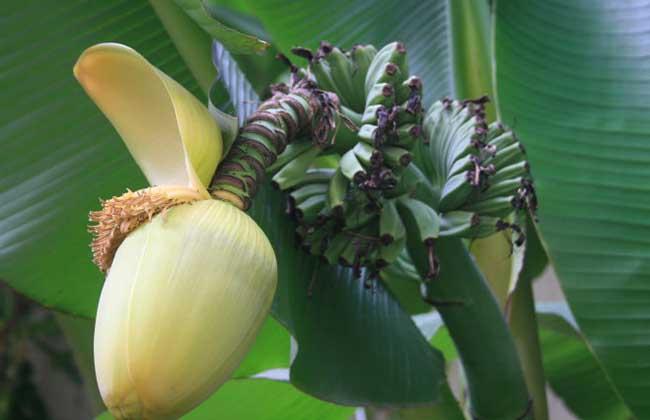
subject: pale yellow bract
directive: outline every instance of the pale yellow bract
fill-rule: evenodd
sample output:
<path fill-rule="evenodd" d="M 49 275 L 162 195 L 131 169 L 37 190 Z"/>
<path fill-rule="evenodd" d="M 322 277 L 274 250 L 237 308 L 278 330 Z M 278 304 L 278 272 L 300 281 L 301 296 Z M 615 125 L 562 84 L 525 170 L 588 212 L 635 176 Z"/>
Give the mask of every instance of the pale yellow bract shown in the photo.
<path fill-rule="evenodd" d="M 93 100 L 111 122 L 124 141 L 131 154 L 151 185 L 182 186 L 204 189 L 209 183 L 216 167 L 222 156 L 222 140 L 219 128 L 205 106 L 183 87 L 156 68 L 134 50 L 121 44 L 105 43 L 88 48 L 80 57 L 74 67 L 75 76 Z"/>
<path fill-rule="evenodd" d="M 219 127 L 203 105 L 180 85 L 158 70 L 134 50 L 120 44 L 101 44 L 84 51 L 74 68 L 74 74 L 87 92 L 112 123 L 153 188 L 131 192 L 105 201 L 102 210 L 91 214 L 95 236 L 93 247 L 96 261 L 108 274 L 101 294 L 96 319 L 94 353 L 98 385 L 105 404 L 116 419 L 177 419 L 199 404 L 227 380 L 246 354 L 270 308 L 277 282 L 277 267 L 273 249 L 263 232 L 249 216 L 231 204 L 211 199 L 206 189 L 222 156 L 222 141 Z"/>

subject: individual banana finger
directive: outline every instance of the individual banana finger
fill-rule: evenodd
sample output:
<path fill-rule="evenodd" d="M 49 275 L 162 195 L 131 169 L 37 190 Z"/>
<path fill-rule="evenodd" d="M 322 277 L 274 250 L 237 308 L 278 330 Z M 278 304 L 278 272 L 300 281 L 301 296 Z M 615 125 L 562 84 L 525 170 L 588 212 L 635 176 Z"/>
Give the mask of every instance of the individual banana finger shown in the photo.
<path fill-rule="evenodd" d="M 355 150 L 350 150 L 341 157 L 340 163 L 340 167 L 343 174 L 346 178 L 356 183 L 360 183 L 368 177 L 365 170 L 359 161 L 354 151 Z"/>
<path fill-rule="evenodd" d="M 291 187 L 305 173 L 316 157 L 320 154 L 321 150 L 315 147 L 311 147 L 301 154 L 296 157 L 287 164 L 274 175 L 271 182 L 274 187 L 284 190 Z"/>
<path fill-rule="evenodd" d="M 386 267 L 395 262 L 403 250 L 405 246 L 407 238 L 403 237 L 388 244 L 381 244 L 379 248 L 378 256 L 376 262 L 378 268 Z"/>
<path fill-rule="evenodd" d="M 514 212 L 516 210 L 517 198 L 516 196 L 500 196 L 489 199 L 471 202 L 463 207 L 463 210 L 479 213 L 481 215 L 503 218 Z"/>
<path fill-rule="evenodd" d="M 365 79 L 372 61 L 378 52 L 373 45 L 355 45 L 349 53 L 353 66 L 353 74 L 352 78 L 353 86 L 353 95 L 351 99 L 351 106 L 358 112 L 362 111 L 364 107 L 366 98 L 365 87 Z"/>
<path fill-rule="evenodd" d="M 486 159 L 485 162 L 487 164 L 492 164 L 497 170 L 500 168 L 511 165 L 518 162 L 526 160 L 525 151 L 521 143 L 515 143 L 497 151 L 494 157 Z"/>
<path fill-rule="evenodd" d="M 501 122 L 497 121 L 492 123 L 488 126 L 488 128 L 487 135 L 486 135 L 488 142 L 490 142 L 496 138 L 500 136 L 506 132 L 506 128 Z"/>
<path fill-rule="evenodd" d="M 497 183 L 509 179 L 513 178 L 524 177 L 529 174 L 529 165 L 527 161 L 521 161 L 498 169 L 494 175 L 489 179 L 493 183 Z"/>
<path fill-rule="evenodd" d="M 412 95 L 417 94 L 422 95 L 422 90 L 423 86 L 422 82 L 420 78 L 416 76 L 411 76 L 396 87 L 396 99 L 398 103 L 402 103 L 408 100 Z"/>
<path fill-rule="evenodd" d="M 339 263 L 339 259 L 341 255 L 345 249 L 351 241 L 351 238 L 346 234 L 342 232 L 339 232 L 331 238 L 328 242 L 327 247 L 323 254 L 323 256 L 329 264 L 335 265 Z"/>
<path fill-rule="evenodd" d="M 397 208 L 402 220 L 408 217 L 415 221 L 416 231 L 407 231 L 408 235 L 415 235 L 423 243 L 434 240 L 439 237 L 440 229 L 440 218 L 436 211 L 425 203 L 415 199 L 405 197 L 397 200 Z"/>
<path fill-rule="evenodd" d="M 489 199 L 494 197 L 503 196 L 511 196 L 515 194 L 520 187 L 521 189 L 523 185 L 524 178 L 511 178 L 495 183 L 491 184 L 488 188 L 481 192 L 480 197 L 481 200 Z"/>
<path fill-rule="evenodd" d="M 356 156 L 363 166 L 367 168 L 378 167 L 383 161 L 383 156 L 381 152 L 368 144 L 363 142 L 358 142 L 353 149 Z"/>
<path fill-rule="evenodd" d="M 488 146 L 493 146 L 497 150 L 501 150 L 518 142 L 513 132 L 505 132 L 500 135 L 495 137 L 488 142 Z"/>
<path fill-rule="evenodd" d="M 320 57 L 317 57 L 312 60 L 309 66 L 309 70 L 316 80 L 318 87 L 322 90 L 336 92 L 339 90 L 335 84 L 332 77 L 329 63 Z"/>
<path fill-rule="evenodd" d="M 306 141 L 294 141 L 287 145 L 284 151 L 278 156 L 276 161 L 270 166 L 266 169 L 267 173 L 272 173 L 276 171 L 284 166 L 313 146 L 312 142 Z"/>
<path fill-rule="evenodd" d="M 387 112 L 387 107 L 383 105 L 372 105 L 365 108 L 361 121 L 362 125 L 365 124 L 371 124 L 376 125 L 378 121 L 378 113 L 383 112 Z"/>
<path fill-rule="evenodd" d="M 395 200 L 386 200 L 383 205 L 379 218 L 379 231 L 382 244 L 387 245 L 398 239 L 400 239 L 404 237 L 406 233 L 405 228 L 396 206 Z"/>
<path fill-rule="evenodd" d="M 336 92 L 342 104 L 347 105 L 353 108 L 358 108 L 351 100 L 354 94 L 354 83 L 352 78 L 353 76 L 354 68 L 351 60 L 337 47 L 331 47 L 328 53 L 325 53 L 324 58 L 329 65 L 330 73 L 332 80 L 337 88 Z"/>
<path fill-rule="evenodd" d="M 295 178 L 291 178 L 281 185 L 277 186 L 282 190 L 285 190 L 289 188 L 298 187 L 305 185 L 317 183 L 327 183 L 331 179 L 335 172 L 335 169 L 323 168 L 318 169 L 312 169 L 308 170 L 300 176 L 296 176 Z"/>
<path fill-rule="evenodd" d="M 382 148 L 383 156 L 385 160 L 389 167 L 394 168 L 402 168 L 408 166 L 412 160 L 412 155 L 407 149 L 400 147 L 387 146 Z"/>
<path fill-rule="evenodd" d="M 365 90 L 367 94 L 383 75 L 385 67 L 388 63 L 394 63 L 404 75 L 409 74 L 405 46 L 399 42 L 394 42 L 385 46 L 377 52 L 369 67 L 365 81 Z"/>
<path fill-rule="evenodd" d="M 445 236 L 466 237 L 471 234 L 471 231 L 480 223 L 480 217 L 478 213 L 466 211 L 452 211 L 441 214 L 441 220 L 440 235 L 441 237 Z"/>
<path fill-rule="evenodd" d="M 328 188 L 328 204 L 333 213 L 338 216 L 341 216 L 344 209 L 346 201 L 345 200 L 349 183 L 348 179 L 343 175 L 340 166 L 329 181 Z"/>
<path fill-rule="evenodd" d="M 365 124 L 361 126 L 357 134 L 360 139 L 374 146 L 377 142 L 378 127 L 375 125 L 369 124 Z"/>
<path fill-rule="evenodd" d="M 398 200 L 398 210 L 406 228 L 406 245 L 409 255 L 412 257 L 419 272 L 426 282 L 433 279 L 438 275 L 439 269 L 439 263 L 435 254 L 435 242 L 440 232 L 440 219 L 436 212 L 430 207 L 420 201 L 406 198 Z"/>
<path fill-rule="evenodd" d="M 375 105 L 382 105 L 386 107 L 393 107 L 395 100 L 395 91 L 393 85 L 389 83 L 376 83 L 371 89 L 368 94 L 366 102 L 366 108 Z"/>
<path fill-rule="evenodd" d="M 294 214 L 298 222 L 305 223 L 309 224 L 315 222 L 319 214 L 325 207 L 327 203 L 326 194 L 319 194 L 310 197 L 301 203 L 297 205 L 294 210 Z"/>
<path fill-rule="evenodd" d="M 468 180 L 467 173 L 460 173 L 448 179 L 445 183 L 441 192 L 439 208 L 442 212 L 446 212 L 460 208 L 465 203 L 466 203 L 477 190 Z"/>
<path fill-rule="evenodd" d="M 301 187 L 293 191 L 289 195 L 291 201 L 294 206 L 303 202 L 309 198 L 316 195 L 321 195 L 326 193 L 328 189 L 328 184 L 322 183 L 317 183 L 315 184 L 309 184 Z"/>

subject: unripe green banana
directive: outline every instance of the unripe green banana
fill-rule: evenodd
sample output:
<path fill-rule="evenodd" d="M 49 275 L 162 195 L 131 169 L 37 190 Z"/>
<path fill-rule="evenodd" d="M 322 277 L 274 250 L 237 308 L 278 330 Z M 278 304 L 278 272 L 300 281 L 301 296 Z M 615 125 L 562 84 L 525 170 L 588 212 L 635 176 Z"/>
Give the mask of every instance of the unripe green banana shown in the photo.
<path fill-rule="evenodd" d="M 384 195 L 388 198 L 398 197 L 404 195 L 410 196 L 416 193 L 421 188 L 423 192 L 423 195 L 432 199 L 436 202 L 438 201 L 439 192 L 434 191 L 431 189 L 431 185 L 424 174 L 416 165 L 410 164 L 404 169 L 396 186 L 393 190 L 386 191 Z"/>
<path fill-rule="evenodd" d="M 329 52 L 323 56 L 329 65 L 330 74 L 333 82 L 337 89 L 334 91 L 338 96 L 342 104 L 346 105 L 353 109 L 359 109 L 359 104 L 353 103 L 352 99 L 355 95 L 355 91 L 353 79 L 354 67 L 352 61 L 337 47 L 332 47 Z"/>
<path fill-rule="evenodd" d="M 402 43 L 394 42 L 387 45 L 377 52 L 369 67 L 365 81 L 365 88 L 366 94 L 370 92 L 371 88 L 383 77 L 385 68 L 388 63 L 394 63 L 404 75 L 409 74 L 407 60 L 406 49 Z"/>
<path fill-rule="evenodd" d="M 422 95 L 422 90 L 423 86 L 420 78 L 416 76 L 411 76 L 396 87 L 396 99 L 398 103 L 402 103 L 408 100 L 411 95 L 416 94 Z"/>
<path fill-rule="evenodd" d="M 340 254 L 338 260 L 339 264 L 346 266 L 353 266 L 357 260 L 358 256 L 359 247 L 360 247 L 358 240 L 355 238 L 351 238 L 343 250 Z"/>
<path fill-rule="evenodd" d="M 327 203 L 327 196 L 323 193 L 321 194 L 313 195 L 297 205 L 294 210 L 294 214 L 299 222 L 310 224 L 315 222 L 320 213 L 325 207 Z"/>
<path fill-rule="evenodd" d="M 483 200 L 500 196 L 510 196 L 515 194 L 519 188 L 521 188 L 523 185 L 524 178 L 511 178 L 495 183 L 491 183 L 485 190 L 480 193 L 480 199 Z"/>
<path fill-rule="evenodd" d="M 380 267 L 386 267 L 395 262 L 403 250 L 405 246 L 407 238 L 403 237 L 388 244 L 380 244 L 378 255 L 376 259 L 376 264 Z"/>
<path fill-rule="evenodd" d="M 506 128 L 501 122 L 497 121 L 492 123 L 488 126 L 488 128 L 487 135 L 486 135 L 488 142 L 490 142 L 494 139 L 500 136 L 506 132 Z"/>
<path fill-rule="evenodd" d="M 525 161 L 521 161 L 498 169 L 496 173 L 490 178 L 490 183 L 497 183 L 513 178 L 524 177 L 529 175 L 529 164 Z"/>
<path fill-rule="evenodd" d="M 354 151 L 355 150 L 350 150 L 341 157 L 340 163 L 340 167 L 342 172 L 344 176 L 355 183 L 359 183 L 366 179 L 367 175 L 365 170 L 359 161 Z"/>
<path fill-rule="evenodd" d="M 397 121 L 399 125 L 408 124 L 419 124 L 421 120 L 421 115 L 420 108 L 415 108 L 411 107 L 410 101 L 407 101 L 397 106 Z"/>
<path fill-rule="evenodd" d="M 365 125 L 365 124 L 369 124 L 376 125 L 378 120 L 377 112 L 381 110 L 386 110 L 386 107 L 383 105 L 372 105 L 367 107 L 366 107 L 364 112 L 362 116 L 361 123 Z"/>
<path fill-rule="evenodd" d="M 447 236 L 466 237 L 470 236 L 475 227 L 479 224 L 480 220 L 479 214 L 467 211 L 451 211 L 441 214 L 441 219 L 440 236 Z"/>
<path fill-rule="evenodd" d="M 336 92 L 338 91 L 338 87 L 335 84 L 332 77 L 329 63 L 321 58 L 317 58 L 312 60 L 309 67 L 310 71 L 315 78 L 320 89 L 327 91 Z"/>
<path fill-rule="evenodd" d="M 319 148 L 311 147 L 304 152 L 293 159 L 274 175 L 272 179 L 272 185 L 282 190 L 289 188 L 294 185 L 296 181 L 302 177 L 321 151 Z"/>
<path fill-rule="evenodd" d="M 392 107 L 395 101 L 395 90 L 392 84 L 388 83 L 376 83 L 371 89 L 368 94 L 366 104 L 366 108 L 370 107 L 374 105 L 382 105 L 386 107 Z"/>
<path fill-rule="evenodd" d="M 340 258 L 342 254 L 351 241 L 351 239 L 346 233 L 340 232 L 335 235 L 329 242 L 327 248 L 323 254 L 323 256 L 329 264 L 335 265 L 339 263 Z"/>
<path fill-rule="evenodd" d="M 300 155 L 304 153 L 309 149 L 314 146 L 309 142 L 305 141 L 303 142 L 293 142 L 288 145 L 285 149 L 278 157 L 276 161 L 270 166 L 266 168 L 266 173 L 274 173 L 279 169 L 283 167 Z"/>
<path fill-rule="evenodd" d="M 398 200 L 398 210 L 406 228 L 407 233 L 406 238 L 406 245 L 409 255 L 422 266 L 427 266 L 428 270 L 424 274 L 424 281 L 429 281 L 433 279 L 437 276 L 439 269 L 439 264 L 435 254 L 435 241 L 438 237 L 440 232 L 440 219 L 437 213 L 429 206 L 417 200 L 406 198 Z"/>
<path fill-rule="evenodd" d="M 329 182 L 328 189 L 328 205 L 334 214 L 338 216 L 342 215 L 342 213 L 346 205 L 346 197 L 349 183 L 347 178 L 343 174 L 340 167 L 338 167 Z"/>
<path fill-rule="evenodd" d="M 360 139 L 372 145 L 375 145 L 377 136 L 377 131 L 378 127 L 375 125 L 369 124 L 365 124 L 361 126 L 357 134 Z"/>
<path fill-rule="evenodd" d="M 345 223 L 346 230 L 353 230 L 365 226 L 372 221 L 377 218 L 376 212 L 370 211 L 364 205 L 358 205 L 354 208 L 350 207 L 346 210 L 344 219 Z"/>
<path fill-rule="evenodd" d="M 439 206 L 440 211 L 445 212 L 457 209 L 467 202 L 471 195 L 477 191 L 468 180 L 468 176 L 466 172 L 452 176 L 447 181 L 442 188 Z"/>
<path fill-rule="evenodd" d="M 415 230 L 407 230 L 408 236 L 413 235 L 423 243 L 432 241 L 439 237 L 440 229 L 440 216 L 428 205 L 418 200 L 404 197 L 397 200 L 397 207 L 402 220 L 409 218 L 415 221 Z"/>
<path fill-rule="evenodd" d="M 494 157 L 486 159 L 484 163 L 493 165 L 496 169 L 511 165 L 518 162 L 526 160 L 525 153 L 523 147 L 520 143 L 513 143 L 511 145 L 497 151 Z"/>
<path fill-rule="evenodd" d="M 365 81 L 370 65 L 377 53 L 377 51 L 373 45 L 355 45 L 349 53 L 354 68 L 352 77 L 353 87 L 353 94 L 351 100 L 351 104 L 357 112 L 362 112 L 366 100 Z"/>
<path fill-rule="evenodd" d="M 420 124 L 403 124 L 397 127 L 397 134 L 399 139 L 398 143 L 405 146 L 410 150 L 418 140 L 420 140 L 422 132 L 422 128 Z"/>
<path fill-rule="evenodd" d="M 395 200 L 391 199 L 392 200 L 385 200 L 379 217 L 379 233 L 382 244 L 387 245 L 396 240 L 404 238 L 406 233 L 404 225 L 398 212 Z"/>
<path fill-rule="evenodd" d="M 387 83 L 394 87 L 400 86 L 404 80 L 404 76 L 399 67 L 395 64 L 391 62 L 385 64 L 382 70 L 382 74 L 380 76 L 376 81 L 375 84 Z"/>
<path fill-rule="evenodd" d="M 398 147 L 387 146 L 382 148 L 384 159 L 390 168 L 400 168 L 408 166 L 412 160 L 412 156 L 406 148 Z"/>
<path fill-rule="evenodd" d="M 508 131 L 490 140 L 488 144 L 494 147 L 498 150 L 500 150 L 512 145 L 513 144 L 517 143 L 517 139 L 512 132 Z"/>
<path fill-rule="evenodd" d="M 317 184 L 309 184 L 301 187 L 291 192 L 289 196 L 294 206 L 300 204 L 309 198 L 316 195 L 321 195 L 326 193 L 328 189 L 328 185 L 323 183 Z"/>
<path fill-rule="evenodd" d="M 368 144 L 363 142 L 358 142 L 353 149 L 356 156 L 363 166 L 367 168 L 371 168 L 378 167 L 383 161 L 383 156 L 381 152 Z"/>
<path fill-rule="evenodd" d="M 317 183 L 327 183 L 334 174 L 336 170 L 327 168 L 326 169 L 320 168 L 322 169 L 310 169 L 301 175 L 297 176 L 293 179 L 289 179 L 281 185 L 277 186 L 282 190 L 285 190 L 291 188 L 296 188 L 305 185 Z"/>
<path fill-rule="evenodd" d="M 488 236 L 498 231 L 500 219 L 495 217 L 482 216 L 477 213 L 466 211 L 452 211 L 441 215 L 441 225 L 440 236 L 450 236 L 468 238 L 473 239 Z"/>
<path fill-rule="evenodd" d="M 463 210 L 479 213 L 482 217 L 484 215 L 496 217 L 504 217 L 510 214 L 516 209 L 515 205 L 517 198 L 516 196 L 502 196 L 474 202 L 470 202 L 463 207 Z"/>

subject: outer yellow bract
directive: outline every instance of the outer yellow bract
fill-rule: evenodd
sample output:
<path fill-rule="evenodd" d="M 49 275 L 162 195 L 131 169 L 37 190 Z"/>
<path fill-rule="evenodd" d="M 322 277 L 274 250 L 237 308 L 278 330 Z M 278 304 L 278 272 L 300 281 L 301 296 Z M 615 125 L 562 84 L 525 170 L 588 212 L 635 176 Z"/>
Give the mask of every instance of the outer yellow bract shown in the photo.
<path fill-rule="evenodd" d="M 100 390 L 106 404 L 116 417 L 127 419 L 156 418 L 176 418 L 188 411 L 207 397 L 230 376 L 247 352 L 270 307 L 276 285 L 276 263 L 272 247 L 259 227 L 244 213 L 229 204 L 212 199 L 178 206 L 158 216 L 129 235 L 119 248 L 102 292 L 97 316 L 95 338 L 95 363 Z"/>
<path fill-rule="evenodd" d="M 266 236 L 248 215 L 226 202 L 211 200 L 206 188 L 221 158 L 223 146 L 219 127 L 203 105 L 181 86 L 154 67 L 134 50 L 120 44 L 101 44 L 85 50 L 75 66 L 74 74 L 90 96 L 113 124 L 150 183 L 156 187 L 109 200 L 102 211 L 94 213 L 98 224 L 94 231 L 102 233 L 96 249 L 107 249 L 106 265 L 110 265 L 98 307 L 95 332 L 95 364 L 100 392 L 109 410 L 117 419 L 167 419 L 178 418 L 199 404 L 227 380 L 246 354 L 270 308 L 277 282 L 277 270 L 274 252 Z M 159 201 L 165 203 L 165 208 L 154 208 Z"/>

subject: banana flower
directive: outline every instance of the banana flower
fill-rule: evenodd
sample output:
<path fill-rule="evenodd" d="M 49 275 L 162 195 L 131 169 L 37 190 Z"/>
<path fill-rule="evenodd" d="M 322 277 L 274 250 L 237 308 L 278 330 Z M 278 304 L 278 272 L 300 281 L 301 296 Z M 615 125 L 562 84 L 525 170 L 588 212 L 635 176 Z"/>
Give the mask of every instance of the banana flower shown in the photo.
<path fill-rule="evenodd" d="M 95 262 L 107 273 L 97 311 L 94 342 L 94 356 L 98 385 L 105 404 L 116 419 L 170 419 L 179 417 L 198 405 L 226 381 L 247 353 L 270 307 L 277 282 L 276 260 L 272 247 L 263 232 L 249 216 L 229 203 L 211 199 L 207 187 L 223 154 L 220 129 L 205 107 L 179 84 L 153 66 L 143 57 L 129 47 L 111 43 L 96 45 L 83 52 L 74 68 L 74 74 L 87 93 L 111 122 L 152 187 L 105 201 L 102 211 L 93 213 L 90 219 L 95 220 L 93 250 Z"/>

